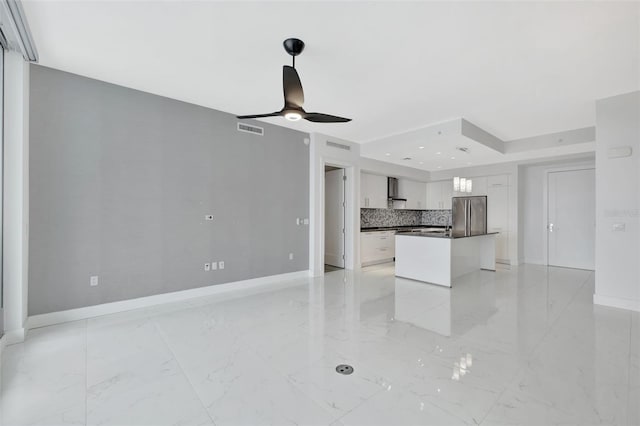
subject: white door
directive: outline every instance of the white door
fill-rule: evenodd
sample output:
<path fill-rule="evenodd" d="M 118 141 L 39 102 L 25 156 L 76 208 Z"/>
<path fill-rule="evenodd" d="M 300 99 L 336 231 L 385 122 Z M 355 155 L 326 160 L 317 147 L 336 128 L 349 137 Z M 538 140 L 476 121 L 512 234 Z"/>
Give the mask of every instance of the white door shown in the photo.
<path fill-rule="evenodd" d="M 595 170 L 591 169 L 566 171 L 548 173 L 548 265 L 593 270 L 595 266 Z"/>
<path fill-rule="evenodd" d="M 344 268 L 344 259 L 345 237 L 344 231 L 345 223 L 345 169 L 338 169 L 325 172 L 325 264 L 341 268 Z"/>

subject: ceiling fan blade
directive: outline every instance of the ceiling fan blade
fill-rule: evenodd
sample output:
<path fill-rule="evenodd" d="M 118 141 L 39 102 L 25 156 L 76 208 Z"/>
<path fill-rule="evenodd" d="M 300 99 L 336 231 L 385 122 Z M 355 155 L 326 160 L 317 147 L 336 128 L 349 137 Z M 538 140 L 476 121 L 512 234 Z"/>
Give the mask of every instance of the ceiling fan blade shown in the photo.
<path fill-rule="evenodd" d="M 276 112 L 272 113 L 262 114 L 253 115 L 237 116 L 238 119 L 251 119 L 269 117 L 278 116 L 282 115 L 281 112 Z"/>
<path fill-rule="evenodd" d="M 312 122 L 325 123 L 342 123 L 351 121 L 351 119 L 320 113 L 306 113 L 303 118 L 307 120 Z"/>
<path fill-rule="evenodd" d="M 299 76 L 295 68 L 285 65 L 283 68 L 283 87 L 285 103 L 286 106 L 292 106 L 301 108 L 304 102 L 304 94 Z"/>

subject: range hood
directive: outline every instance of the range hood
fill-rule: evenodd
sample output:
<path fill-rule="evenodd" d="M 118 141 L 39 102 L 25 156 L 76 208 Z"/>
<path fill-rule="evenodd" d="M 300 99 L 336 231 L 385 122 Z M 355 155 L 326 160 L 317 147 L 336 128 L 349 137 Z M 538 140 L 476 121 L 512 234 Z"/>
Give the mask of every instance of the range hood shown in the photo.
<path fill-rule="evenodd" d="M 388 177 L 388 200 L 391 201 L 407 201 L 407 199 L 406 198 L 402 198 L 399 196 L 398 187 L 398 178 Z"/>

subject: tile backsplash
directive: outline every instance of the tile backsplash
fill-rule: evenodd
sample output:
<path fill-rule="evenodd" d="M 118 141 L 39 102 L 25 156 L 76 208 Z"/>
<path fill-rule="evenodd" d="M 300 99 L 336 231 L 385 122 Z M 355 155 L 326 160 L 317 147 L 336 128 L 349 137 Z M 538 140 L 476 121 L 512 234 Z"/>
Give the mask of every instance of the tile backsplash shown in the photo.
<path fill-rule="evenodd" d="M 422 212 L 422 223 L 420 224 L 426 225 L 452 226 L 452 210 L 426 210 Z"/>
<path fill-rule="evenodd" d="M 435 225 L 442 226 L 451 225 L 451 210 L 413 210 L 391 209 L 381 209 L 361 208 L 361 227 L 364 228 L 372 227 L 426 225 Z"/>

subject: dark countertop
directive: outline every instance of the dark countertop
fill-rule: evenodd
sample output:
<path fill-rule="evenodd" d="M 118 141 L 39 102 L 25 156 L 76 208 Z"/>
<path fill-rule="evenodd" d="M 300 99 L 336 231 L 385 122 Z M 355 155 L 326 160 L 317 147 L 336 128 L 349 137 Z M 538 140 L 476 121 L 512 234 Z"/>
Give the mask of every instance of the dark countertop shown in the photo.
<path fill-rule="evenodd" d="M 452 239 L 467 238 L 472 238 L 477 236 L 481 236 L 492 235 L 498 234 L 498 232 L 492 232 L 484 234 L 471 236 L 457 235 L 453 235 L 449 232 L 445 233 L 446 232 L 400 232 L 395 234 L 398 236 L 414 236 L 419 237 L 442 238 Z"/>
<path fill-rule="evenodd" d="M 404 226 L 382 227 L 362 227 L 361 232 L 389 231 L 404 231 L 412 229 L 435 228 L 445 229 L 445 226 L 433 225 L 411 225 L 409 226 Z"/>

